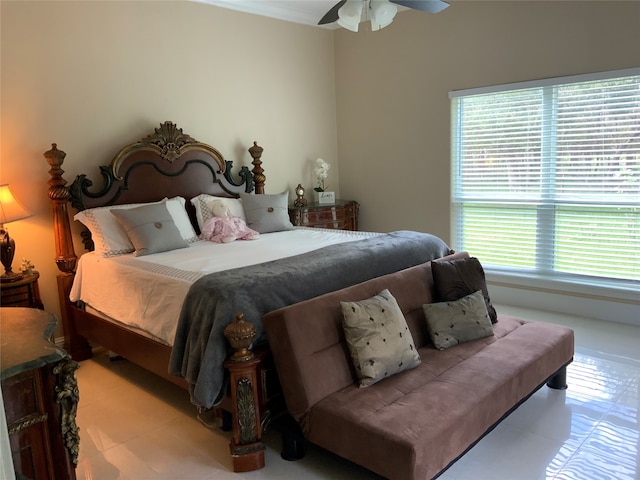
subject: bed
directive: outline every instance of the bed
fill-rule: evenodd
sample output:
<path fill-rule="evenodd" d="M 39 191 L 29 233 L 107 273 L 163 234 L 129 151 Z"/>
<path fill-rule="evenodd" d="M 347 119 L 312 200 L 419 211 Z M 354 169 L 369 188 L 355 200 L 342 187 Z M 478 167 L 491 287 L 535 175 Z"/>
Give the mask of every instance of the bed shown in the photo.
<path fill-rule="evenodd" d="M 255 143 L 249 148 L 253 169 L 243 166 L 237 174 L 232 173 L 233 165 L 216 149 L 192 138 L 171 122 L 164 122 L 151 134 L 120 149 L 108 166 L 99 167 L 103 183 L 97 189 L 86 175 L 79 175 L 69 187 L 63 176 L 62 165 L 66 154 L 55 145 L 44 155 L 50 165 L 49 196 L 53 207 L 57 266 L 61 272 L 57 279 L 66 350 L 77 360 L 90 358 L 93 345 L 100 345 L 188 390 L 193 404 L 204 410 L 219 406 L 230 413 L 232 434 L 231 447 L 235 471 L 252 470 L 264 466 L 264 447 L 261 441 L 262 424 L 269 416 L 269 398 L 274 398 L 267 375 L 269 354 L 261 322 L 262 316 L 269 311 L 449 254 L 449 248 L 442 240 L 428 234 L 404 231 L 386 233 L 334 231 L 293 227 L 288 220 L 286 193 L 266 195 L 262 158 L 263 149 Z M 227 201 L 233 213 L 260 231 L 259 239 L 220 244 L 199 240 L 198 235 L 210 212 L 208 206 L 213 199 Z M 81 232 L 86 252 L 78 261 L 71 232 L 71 215 L 88 228 Z M 143 231 L 150 214 L 162 216 L 162 221 L 151 222 L 164 233 L 130 234 Z M 230 344 L 236 341 L 234 334 L 249 340 L 234 351 Z M 107 222 L 130 226 L 129 234 L 124 234 Z"/>

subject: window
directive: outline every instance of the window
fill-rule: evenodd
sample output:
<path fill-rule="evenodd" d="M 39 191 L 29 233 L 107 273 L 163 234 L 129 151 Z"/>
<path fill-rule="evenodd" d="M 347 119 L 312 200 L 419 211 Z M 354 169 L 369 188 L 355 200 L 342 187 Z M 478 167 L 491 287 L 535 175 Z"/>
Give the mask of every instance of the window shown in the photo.
<path fill-rule="evenodd" d="M 633 285 L 640 280 L 640 68 L 587 76 L 569 77 L 480 89 L 451 92 L 452 104 L 452 201 L 453 249 L 468 251 L 479 258 L 489 271 L 533 275 L 542 279 L 588 281 L 602 285 Z"/>

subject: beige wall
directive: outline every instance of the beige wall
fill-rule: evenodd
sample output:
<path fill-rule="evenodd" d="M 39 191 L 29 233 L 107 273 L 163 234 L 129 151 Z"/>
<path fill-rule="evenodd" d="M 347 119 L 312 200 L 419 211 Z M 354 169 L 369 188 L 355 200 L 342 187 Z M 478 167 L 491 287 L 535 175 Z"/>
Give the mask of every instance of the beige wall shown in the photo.
<path fill-rule="evenodd" d="M 450 238 L 449 198 L 450 172 L 450 110 L 449 91 L 498 84 L 640 66 L 640 2 L 590 1 L 506 1 L 490 2 L 453 0 L 449 8 L 434 16 L 412 10 L 399 13 L 392 25 L 378 32 L 337 30 L 335 37 L 336 80 L 341 193 L 343 197 L 357 199 L 361 204 L 361 224 L 364 229 L 375 230 L 412 229 L 434 233 L 446 239 Z"/>
<path fill-rule="evenodd" d="M 251 163 L 247 149 L 255 139 L 264 149 L 267 194 L 291 189 L 300 182 L 311 184 L 311 161 L 320 156 L 335 164 L 337 152 L 332 32 L 190 2 L 151 1 L 111 2 L 15 2 L 1 1 L 1 183 L 8 183 L 33 216 L 8 226 L 18 245 L 13 267 L 18 267 L 23 256 L 29 258 L 41 273 L 40 287 L 46 309 L 59 314 L 55 278 L 52 214 L 47 195 L 48 167 L 42 155 L 53 141 L 68 154 L 63 168 L 69 182 L 79 173 L 89 172 L 99 181 L 98 165 L 106 164 L 123 144 L 137 141 L 165 120 L 172 120 L 188 134 L 215 147 L 239 165 Z M 337 167 L 331 180 L 337 186 Z"/>
<path fill-rule="evenodd" d="M 97 165 L 106 164 L 122 144 L 135 141 L 165 120 L 174 121 L 190 135 L 216 147 L 239 165 L 250 162 L 246 149 L 256 139 L 263 146 L 268 192 L 289 191 L 300 181 L 311 187 L 311 161 L 320 155 L 334 165 L 329 183 L 344 197 L 361 202 L 361 227 L 370 230 L 416 229 L 449 238 L 449 101 L 447 94 L 450 90 L 640 65 L 640 2 L 598 2 L 452 1 L 450 8 L 435 16 L 411 10 L 400 13 L 392 25 L 379 32 L 330 31 L 222 9 L 198 3 L 162 1 L 86 2 L 33 2 L 1 0 L 0 182 L 7 182 L 34 216 L 9 227 L 18 244 L 14 266 L 27 256 L 42 274 L 41 287 L 46 308 L 58 314 L 51 213 L 46 192 L 47 167 L 42 154 L 54 142 L 67 153 L 66 178 L 72 180 L 78 173 L 97 172 Z"/>

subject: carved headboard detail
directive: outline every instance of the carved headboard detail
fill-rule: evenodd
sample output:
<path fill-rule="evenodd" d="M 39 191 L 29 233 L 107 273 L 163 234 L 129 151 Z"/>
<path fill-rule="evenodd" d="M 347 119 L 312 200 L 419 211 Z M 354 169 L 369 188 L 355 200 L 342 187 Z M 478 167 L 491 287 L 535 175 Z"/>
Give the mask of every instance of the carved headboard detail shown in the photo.
<path fill-rule="evenodd" d="M 237 197 L 242 192 L 264 193 L 265 178 L 261 158 L 263 150 L 255 141 L 248 150 L 252 158 L 253 170 L 242 165 L 237 178 L 232 174 L 233 162 L 225 160 L 222 154 L 214 147 L 198 141 L 186 134 L 172 122 L 168 121 L 163 123 L 151 134 L 134 143 L 127 145 L 117 152 L 109 165 L 99 167 L 103 183 L 99 188 L 93 189 L 93 181 L 84 174 L 78 175 L 70 186 L 66 187 L 61 166 L 66 154 L 52 144 L 52 149 L 44 154 L 51 166 L 49 195 L 54 209 L 54 226 L 56 233 L 57 263 L 62 272 L 71 272 L 75 267 L 76 256 L 72 246 L 67 201 L 78 211 L 101 206 L 159 201 L 166 197 L 183 196 L 187 201 L 187 210 L 194 226 L 198 230 L 194 209 L 188 200 L 202 193 L 220 196 Z M 87 230 L 82 233 L 84 247 L 91 251 L 94 245 Z"/>

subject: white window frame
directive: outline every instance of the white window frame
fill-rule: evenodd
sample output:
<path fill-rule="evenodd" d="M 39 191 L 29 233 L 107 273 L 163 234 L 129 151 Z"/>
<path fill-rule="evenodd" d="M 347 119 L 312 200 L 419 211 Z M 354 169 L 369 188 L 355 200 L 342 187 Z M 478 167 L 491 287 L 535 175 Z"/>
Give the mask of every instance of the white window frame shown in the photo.
<path fill-rule="evenodd" d="M 639 304 L 640 282 L 632 280 L 613 279 L 555 272 L 549 274 L 548 270 L 513 268 L 483 263 L 489 281 L 505 286 L 513 286 L 553 292 L 566 292 L 580 296 L 610 298 L 634 304 Z M 456 204 L 461 202 L 459 178 L 457 174 L 459 147 L 456 143 L 459 126 L 456 109 L 457 98 L 466 96 L 559 85 L 640 75 L 640 67 L 628 69 L 565 77 L 553 78 L 486 87 L 453 91 L 448 94 L 452 102 L 452 153 L 451 202 L 452 247 L 458 250 L 464 250 L 465 246 L 458 229 L 460 219 L 456 217 L 457 212 Z M 637 202 L 632 202 L 632 206 L 640 205 L 640 198 Z"/>

